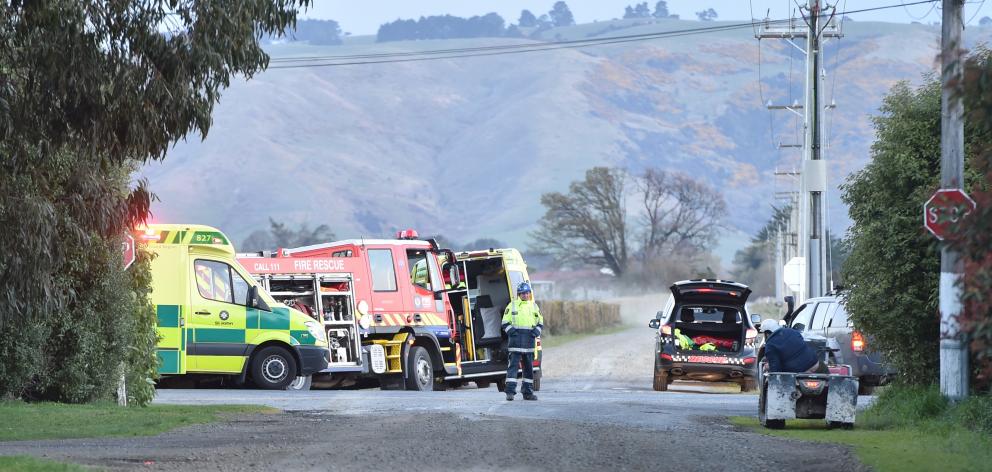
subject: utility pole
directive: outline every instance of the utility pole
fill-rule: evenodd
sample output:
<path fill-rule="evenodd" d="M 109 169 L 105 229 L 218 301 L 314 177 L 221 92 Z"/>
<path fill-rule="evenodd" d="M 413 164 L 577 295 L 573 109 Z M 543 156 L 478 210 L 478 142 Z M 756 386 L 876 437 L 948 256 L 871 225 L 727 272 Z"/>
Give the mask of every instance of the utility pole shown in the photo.
<path fill-rule="evenodd" d="M 843 36 L 832 18 L 825 18 L 819 0 L 807 0 L 805 23 L 790 22 L 787 26 L 775 26 L 766 21 L 756 35 L 757 39 L 772 38 L 785 39 L 794 47 L 801 50 L 806 56 L 806 91 L 804 105 L 778 106 L 768 104 L 768 109 L 786 109 L 798 115 L 801 108 L 804 123 L 803 162 L 800 183 L 800 200 L 794 208 L 799 214 L 802 235 L 799 252 L 803 256 L 806 274 L 805 282 L 799 294 L 800 300 L 824 295 L 829 290 L 829 274 L 827 266 L 827 246 L 825 226 L 826 168 L 823 158 L 821 142 L 822 128 L 820 116 L 822 110 L 821 103 L 822 39 Z M 801 48 L 793 40 L 800 38 L 805 39 L 805 48 Z"/>
<path fill-rule="evenodd" d="M 963 0 L 943 0 L 942 36 L 941 47 L 942 85 L 941 174 L 941 187 L 945 189 L 963 189 L 963 156 L 964 142 L 963 119 L 963 105 L 956 89 L 963 75 L 961 38 L 963 29 Z M 951 399 L 961 399 L 968 395 L 968 358 L 957 317 L 962 311 L 960 290 L 957 284 L 963 272 L 959 254 L 945 243 L 941 247 L 941 271 L 939 284 L 940 330 L 940 388 L 943 395 Z"/>

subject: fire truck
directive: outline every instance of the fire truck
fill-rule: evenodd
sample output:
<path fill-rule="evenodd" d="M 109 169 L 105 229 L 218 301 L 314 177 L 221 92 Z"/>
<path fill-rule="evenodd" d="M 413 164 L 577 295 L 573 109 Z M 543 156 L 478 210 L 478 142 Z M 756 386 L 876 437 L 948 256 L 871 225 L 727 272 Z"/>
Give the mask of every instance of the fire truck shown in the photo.
<path fill-rule="evenodd" d="M 503 311 L 515 294 L 516 285 L 528 279 L 525 263 L 516 249 L 495 249 L 457 253 L 439 247 L 435 240 L 421 240 L 413 229 L 399 232 L 396 239 L 354 239 L 294 248 L 283 248 L 271 253 L 239 254 L 239 261 L 275 299 L 323 321 L 330 351 L 329 368 L 311 378 L 315 387 L 349 386 L 367 379 L 376 379 L 383 389 L 441 390 L 474 381 L 480 389 L 495 384 L 502 392 L 506 381 L 507 343 L 500 326 Z M 535 357 L 535 386 L 539 388 L 540 342 Z"/>

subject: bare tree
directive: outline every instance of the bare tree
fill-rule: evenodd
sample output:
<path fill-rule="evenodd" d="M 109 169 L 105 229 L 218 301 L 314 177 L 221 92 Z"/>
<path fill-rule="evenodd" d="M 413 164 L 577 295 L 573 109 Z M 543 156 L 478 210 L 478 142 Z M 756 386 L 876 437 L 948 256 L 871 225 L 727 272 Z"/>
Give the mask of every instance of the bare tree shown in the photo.
<path fill-rule="evenodd" d="M 722 218 L 726 213 L 726 203 L 719 192 L 685 174 L 674 174 L 651 168 L 632 179 L 641 207 L 635 220 L 638 229 L 628 228 L 625 203 L 627 175 L 623 170 L 598 167 L 588 170 L 584 180 L 572 183 L 567 194 L 551 193 L 542 196 L 542 203 L 547 210 L 539 230 L 532 234 L 539 249 L 549 253 L 561 263 L 575 262 L 607 266 L 618 278 L 629 271 L 629 254 L 637 252 L 643 265 L 650 264 L 663 254 L 669 255 L 675 252 L 698 252 L 708 250 L 714 241 Z M 631 247 L 627 237 L 635 233 L 639 247 Z"/>
<path fill-rule="evenodd" d="M 726 204 L 721 194 L 703 183 L 683 174 L 672 174 L 655 169 L 648 169 L 637 179 L 643 206 L 641 218 L 643 233 L 641 253 L 643 259 L 648 260 L 662 253 L 680 249 L 706 250 L 713 244 L 721 220 L 726 213 Z"/>
<path fill-rule="evenodd" d="M 541 201 L 547 210 L 538 230 L 531 234 L 538 245 L 560 261 L 604 265 L 619 277 L 626 271 L 628 263 L 628 250 L 625 193 L 626 173 L 621 169 L 596 167 L 586 171 L 586 179 L 571 183 L 568 194 L 554 192 L 542 195 Z"/>

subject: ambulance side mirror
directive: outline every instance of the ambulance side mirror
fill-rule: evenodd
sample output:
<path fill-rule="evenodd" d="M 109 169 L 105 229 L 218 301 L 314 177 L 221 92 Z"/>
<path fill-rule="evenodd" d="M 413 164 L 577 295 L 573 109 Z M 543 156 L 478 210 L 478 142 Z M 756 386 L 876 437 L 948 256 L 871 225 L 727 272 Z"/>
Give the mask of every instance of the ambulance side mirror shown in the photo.
<path fill-rule="evenodd" d="M 263 298 L 259 296 L 258 285 L 254 285 L 249 288 L 247 296 L 247 301 L 246 308 L 252 308 L 264 311 L 271 311 L 271 309 Z"/>

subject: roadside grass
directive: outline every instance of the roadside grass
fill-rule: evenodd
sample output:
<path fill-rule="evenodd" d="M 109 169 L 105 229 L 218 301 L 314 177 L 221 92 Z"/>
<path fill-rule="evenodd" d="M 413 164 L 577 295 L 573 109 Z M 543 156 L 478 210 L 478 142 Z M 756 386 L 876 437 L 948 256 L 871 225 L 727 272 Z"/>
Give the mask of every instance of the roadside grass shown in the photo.
<path fill-rule="evenodd" d="M 40 472 L 80 472 L 94 470 L 80 465 L 33 458 L 29 456 L 0 456 L 0 471 Z"/>
<path fill-rule="evenodd" d="M 854 430 L 828 430 L 823 420 L 789 420 L 784 430 L 769 430 L 761 427 L 755 417 L 731 417 L 733 424 L 774 436 L 807 441 L 838 443 L 850 446 L 863 463 L 879 471 L 897 470 L 901 472 L 940 470 L 945 472 L 956 471 L 989 470 L 992 459 L 992 396 L 975 396 L 953 405 L 943 398 L 936 387 L 914 387 L 892 386 L 883 391 L 873 405 L 860 414 Z"/>
<path fill-rule="evenodd" d="M 194 406 L 190 405 L 152 405 L 145 407 L 122 407 L 109 403 L 78 405 L 54 403 L 28 403 L 16 401 L 0 402 L 0 441 L 85 438 L 115 436 L 119 437 L 155 435 L 179 427 L 216 421 L 222 419 L 225 414 L 252 413 L 273 413 L 279 410 L 266 407 L 239 405 Z"/>
<path fill-rule="evenodd" d="M 626 330 L 632 326 L 628 324 L 620 324 L 606 327 L 601 327 L 592 332 L 581 333 L 549 334 L 541 337 L 542 349 L 547 348 L 560 346 L 569 343 L 591 336 L 614 334 Z"/>

